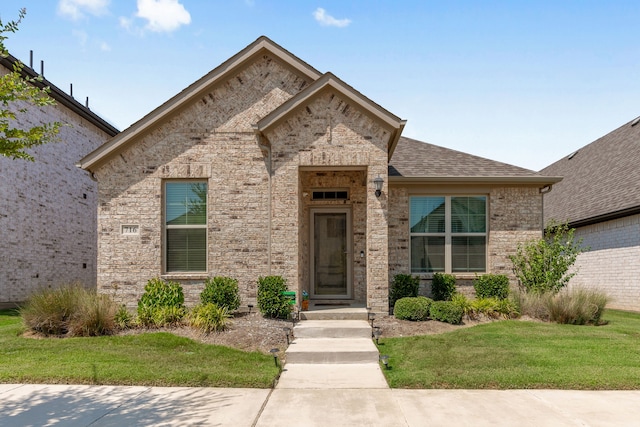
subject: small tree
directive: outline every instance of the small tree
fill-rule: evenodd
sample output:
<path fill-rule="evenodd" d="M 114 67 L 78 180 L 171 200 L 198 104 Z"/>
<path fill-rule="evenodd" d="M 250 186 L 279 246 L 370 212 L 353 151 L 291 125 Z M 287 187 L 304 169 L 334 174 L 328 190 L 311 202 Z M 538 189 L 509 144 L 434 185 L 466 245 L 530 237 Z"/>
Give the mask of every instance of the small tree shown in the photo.
<path fill-rule="evenodd" d="M 46 123 L 28 128 L 16 126 L 17 114 L 27 112 L 25 105 L 40 107 L 50 105 L 55 105 L 55 101 L 47 94 L 51 91 L 48 87 L 41 87 L 42 77 L 29 77 L 23 72 L 24 66 L 21 62 L 15 61 L 13 65 L 13 71 L 5 75 L 0 76 L 0 155 L 16 159 L 34 160 L 33 156 L 27 153 L 27 149 L 53 141 L 58 133 L 61 123 L 57 122 Z M 18 26 L 26 14 L 26 9 L 19 10 L 19 19 L 5 24 L 0 19 L 0 56 L 7 58 L 9 54 L 3 42 L 7 39 L 6 33 L 14 33 L 18 30 Z"/>
<path fill-rule="evenodd" d="M 550 292 L 554 294 L 566 286 L 571 278 L 575 275 L 575 271 L 570 273 L 569 270 L 576 260 L 578 255 L 583 251 L 581 239 L 575 240 L 574 235 L 574 229 L 568 227 L 568 224 L 558 224 L 552 223 L 545 230 L 543 238 L 531 241 L 519 246 L 515 254 L 509 257 L 513 265 L 513 270 L 518 280 L 520 288 L 526 292 L 539 293 Z"/>

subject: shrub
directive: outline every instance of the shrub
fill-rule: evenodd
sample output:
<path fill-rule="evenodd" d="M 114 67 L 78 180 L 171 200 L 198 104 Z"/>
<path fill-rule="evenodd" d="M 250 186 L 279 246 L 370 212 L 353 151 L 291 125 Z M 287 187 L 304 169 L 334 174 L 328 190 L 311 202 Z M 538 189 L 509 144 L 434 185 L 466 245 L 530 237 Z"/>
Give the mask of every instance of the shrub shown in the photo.
<path fill-rule="evenodd" d="M 521 315 L 542 320 L 549 320 L 550 313 L 549 312 L 549 306 L 552 295 L 549 293 L 528 293 L 521 290 L 511 295 L 517 309 Z"/>
<path fill-rule="evenodd" d="M 476 319 L 476 312 L 473 305 L 473 302 L 464 295 L 459 293 L 455 293 L 452 297 L 451 301 L 461 309 L 464 316 L 471 319 Z"/>
<path fill-rule="evenodd" d="M 570 229 L 567 224 L 557 224 L 553 223 L 545 229 L 544 237 L 518 246 L 516 254 L 508 257 L 513 264 L 513 270 L 518 280 L 520 288 L 524 291 L 532 293 L 543 293 L 550 292 L 554 294 L 567 285 L 569 281 L 577 272 L 569 273 L 569 269 L 575 263 L 577 256 L 584 250 L 581 246 L 582 240 L 574 240 L 574 229 Z"/>
<path fill-rule="evenodd" d="M 471 302 L 473 309 L 476 313 L 483 314 L 488 317 L 495 318 L 499 315 L 496 311 L 497 299 L 493 298 L 478 298 Z"/>
<path fill-rule="evenodd" d="M 462 317 L 463 313 L 461 308 L 452 301 L 435 301 L 431 304 L 430 311 L 430 317 L 434 320 L 436 320 L 452 324 L 460 324 L 462 321 Z"/>
<path fill-rule="evenodd" d="M 417 277 L 406 274 L 396 274 L 393 279 L 389 295 L 389 299 L 390 307 L 395 307 L 395 303 L 402 298 L 409 297 L 417 297 L 419 289 L 419 278 Z"/>
<path fill-rule="evenodd" d="M 473 283 L 477 298 L 489 298 L 504 299 L 508 297 L 509 293 L 509 280 L 506 275 L 486 274 L 475 279 Z"/>
<path fill-rule="evenodd" d="M 230 315 L 227 307 L 221 307 L 212 303 L 206 303 L 198 305 L 192 309 L 188 316 L 189 325 L 207 334 L 211 332 L 223 331 L 227 328 Z"/>
<path fill-rule="evenodd" d="M 130 328 L 133 324 L 134 320 L 132 315 L 127 309 L 125 305 L 120 305 L 115 314 L 114 318 L 115 324 L 118 328 L 122 329 L 126 329 Z"/>
<path fill-rule="evenodd" d="M 421 297 L 405 297 L 396 301 L 394 308 L 394 316 L 398 319 L 402 320 L 421 321 L 428 319 L 430 306 L 433 301 L 428 298 L 420 296 Z"/>
<path fill-rule="evenodd" d="M 240 301 L 238 285 L 238 281 L 230 277 L 222 277 L 218 276 L 211 278 L 207 278 L 203 291 L 200 295 L 200 299 L 202 304 L 212 303 L 220 307 L 226 307 L 228 311 L 236 311 L 240 305 Z"/>
<path fill-rule="evenodd" d="M 276 318 L 287 318 L 292 308 L 288 298 L 281 293 L 287 291 L 286 283 L 286 279 L 280 276 L 267 276 L 258 278 L 258 285 L 257 302 L 260 312 L 265 316 Z"/>
<path fill-rule="evenodd" d="M 180 284 L 175 282 L 155 278 L 148 281 L 145 287 L 145 291 L 138 303 L 138 321 L 141 325 L 148 326 L 163 326 L 178 323 L 184 316 L 186 311 L 184 307 L 184 296 L 182 288 Z"/>
<path fill-rule="evenodd" d="M 104 335 L 111 334 L 115 328 L 114 319 L 116 308 L 115 304 L 108 295 L 100 295 L 94 290 L 88 290 L 77 284 L 71 284 L 52 289 L 42 289 L 32 294 L 20 311 L 21 316 L 26 327 L 32 330 L 48 336 L 53 335 L 85 336 Z"/>
<path fill-rule="evenodd" d="M 500 299 L 496 300 L 495 311 L 500 314 L 500 316 L 507 319 L 519 318 L 520 314 L 517 304 L 512 300 L 508 298 Z"/>
<path fill-rule="evenodd" d="M 558 323 L 565 324 L 583 325 L 588 324 L 599 325 L 602 314 L 608 301 L 608 297 L 605 293 L 595 290 L 591 290 L 579 288 L 573 288 L 559 293 L 549 300 L 549 314 L 550 320 Z"/>
<path fill-rule="evenodd" d="M 434 301 L 449 301 L 456 292 L 456 280 L 453 275 L 440 273 L 435 273 L 432 280 L 432 293 Z"/>

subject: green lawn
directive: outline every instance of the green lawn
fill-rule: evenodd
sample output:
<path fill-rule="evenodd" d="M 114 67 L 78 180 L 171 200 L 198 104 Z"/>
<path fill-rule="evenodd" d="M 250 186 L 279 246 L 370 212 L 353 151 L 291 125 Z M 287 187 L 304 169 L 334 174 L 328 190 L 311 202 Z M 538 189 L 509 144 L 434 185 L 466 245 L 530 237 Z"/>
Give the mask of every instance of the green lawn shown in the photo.
<path fill-rule="evenodd" d="M 379 349 L 381 353 L 390 355 L 390 369 L 384 371 L 391 388 L 460 388 L 481 389 L 485 388 L 508 389 L 542 388 L 563 389 L 640 389 L 640 315 L 610 310 L 602 318 L 609 323 L 602 326 L 578 326 L 520 321 L 505 321 L 495 322 L 440 335 L 381 339 Z"/>
<path fill-rule="evenodd" d="M 249 353 L 220 346 L 201 344 L 189 339 L 166 333 L 152 333 L 128 336 L 113 336 L 86 338 L 44 339 L 25 338 L 21 336 L 23 328 L 20 317 L 13 311 L 0 311 L 0 383 L 47 383 L 182 386 L 237 387 L 270 388 L 278 373 L 271 356 L 257 352 Z"/>

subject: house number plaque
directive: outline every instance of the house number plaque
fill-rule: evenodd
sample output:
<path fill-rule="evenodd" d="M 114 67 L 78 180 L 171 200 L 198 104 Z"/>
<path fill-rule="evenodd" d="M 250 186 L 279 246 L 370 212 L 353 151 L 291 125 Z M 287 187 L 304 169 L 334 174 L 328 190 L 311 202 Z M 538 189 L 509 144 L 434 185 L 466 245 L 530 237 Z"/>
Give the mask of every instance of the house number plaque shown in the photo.
<path fill-rule="evenodd" d="M 121 234 L 124 235 L 139 235 L 139 225 L 135 224 L 130 224 L 126 225 L 122 225 L 121 228 Z"/>

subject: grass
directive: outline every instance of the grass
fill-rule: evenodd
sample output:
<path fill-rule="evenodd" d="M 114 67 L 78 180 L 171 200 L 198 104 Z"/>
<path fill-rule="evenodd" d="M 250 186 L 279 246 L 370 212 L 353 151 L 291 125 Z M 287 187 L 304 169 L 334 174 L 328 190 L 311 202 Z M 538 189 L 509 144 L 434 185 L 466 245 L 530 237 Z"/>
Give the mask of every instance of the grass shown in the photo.
<path fill-rule="evenodd" d="M 22 337 L 23 327 L 17 311 L 1 310 L 0 315 L 0 383 L 52 383 L 167 386 L 234 387 L 270 388 L 278 374 L 271 356 L 256 352 L 245 352 L 225 347 L 198 343 L 189 339 L 162 332 L 127 336 L 109 336 L 82 338 L 51 338 L 41 339 Z"/>
<path fill-rule="evenodd" d="M 553 389 L 640 389 L 640 314 L 607 310 L 603 318 L 608 324 L 601 326 L 581 326 L 511 320 L 495 322 L 440 335 L 381 339 L 379 351 L 390 356 L 390 369 L 384 371 L 391 388 L 427 388 L 512 389 L 548 388 Z"/>

